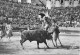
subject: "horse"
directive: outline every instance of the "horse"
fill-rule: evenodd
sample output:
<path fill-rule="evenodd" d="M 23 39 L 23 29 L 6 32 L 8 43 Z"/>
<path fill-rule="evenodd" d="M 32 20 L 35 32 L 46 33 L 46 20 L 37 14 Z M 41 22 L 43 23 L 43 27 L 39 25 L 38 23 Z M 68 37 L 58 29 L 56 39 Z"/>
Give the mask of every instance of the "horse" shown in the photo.
<path fill-rule="evenodd" d="M 53 36 L 54 43 L 55 41 L 55 45 L 57 48 L 57 41 L 59 41 L 60 45 L 63 46 L 60 40 L 59 35 L 60 31 L 58 26 L 56 24 L 52 30 L 53 32 L 52 36 Z"/>
<path fill-rule="evenodd" d="M 58 26 L 56 25 L 57 21 L 53 19 L 52 21 L 51 17 L 47 17 L 45 16 L 43 20 L 42 26 L 44 30 L 48 31 L 49 32 L 51 28 L 51 32 L 53 32 L 52 37 L 53 35 L 53 40 L 55 43 L 54 47 L 55 45 L 57 48 L 57 39 L 59 41 L 61 46 L 63 46 L 59 38 L 59 34 L 60 32 Z M 54 24 L 52 22 L 53 20 Z M 56 21 L 56 22 L 55 23 L 55 21 Z"/>

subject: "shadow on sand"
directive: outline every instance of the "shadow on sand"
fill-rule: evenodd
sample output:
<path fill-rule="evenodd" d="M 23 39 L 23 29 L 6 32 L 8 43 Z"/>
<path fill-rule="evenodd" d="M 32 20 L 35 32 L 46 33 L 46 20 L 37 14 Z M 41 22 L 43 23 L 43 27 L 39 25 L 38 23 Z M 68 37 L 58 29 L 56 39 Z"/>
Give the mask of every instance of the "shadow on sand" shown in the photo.
<path fill-rule="evenodd" d="M 54 47 L 46 48 L 38 48 L 41 49 L 80 49 L 80 47 L 78 46 L 72 46 L 68 45 L 65 45 L 61 46 Z"/>
<path fill-rule="evenodd" d="M 66 45 L 62 45 L 64 46 L 59 46 L 56 48 L 61 49 L 80 49 L 80 47 L 78 46 L 74 46 Z"/>

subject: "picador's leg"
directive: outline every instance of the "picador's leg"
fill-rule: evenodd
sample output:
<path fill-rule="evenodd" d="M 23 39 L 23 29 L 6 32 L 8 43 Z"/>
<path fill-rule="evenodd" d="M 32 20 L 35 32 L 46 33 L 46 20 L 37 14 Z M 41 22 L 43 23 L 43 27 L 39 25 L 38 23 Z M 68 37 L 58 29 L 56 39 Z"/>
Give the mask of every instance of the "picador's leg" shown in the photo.
<path fill-rule="evenodd" d="M 46 29 L 47 32 L 49 27 L 49 26 L 47 26 Z"/>

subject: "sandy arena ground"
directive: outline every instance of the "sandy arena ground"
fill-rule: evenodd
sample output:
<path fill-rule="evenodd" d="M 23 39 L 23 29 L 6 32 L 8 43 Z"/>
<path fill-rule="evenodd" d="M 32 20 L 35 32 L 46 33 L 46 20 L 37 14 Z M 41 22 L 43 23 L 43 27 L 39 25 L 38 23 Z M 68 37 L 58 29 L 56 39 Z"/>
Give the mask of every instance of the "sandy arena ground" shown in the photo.
<path fill-rule="evenodd" d="M 0 41 L 0 55 L 21 55 L 32 54 L 36 55 L 34 54 L 54 54 L 58 55 L 62 54 L 60 55 L 64 54 L 63 55 L 67 54 L 72 55 L 80 55 L 80 33 L 60 33 L 60 39 L 62 43 L 62 44 L 65 46 L 61 47 L 60 46 L 58 48 L 54 47 L 51 41 L 49 40 L 50 41 L 47 40 L 48 45 L 50 48 L 51 49 L 47 49 L 46 45 L 43 43 L 40 44 L 40 48 L 42 49 L 37 49 L 37 45 L 36 41 L 31 42 L 27 41 L 24 43 L 25 50 L 24 48 L 24 50 L 22 49 L 20 44 L 19 41 L 21 38 L 20 37 L 20 33 L 14 33 L 14 36 L 9 39 L 5 37 L 1 40 Z M 59 45 L 59 43 L 57 44 Z"/>

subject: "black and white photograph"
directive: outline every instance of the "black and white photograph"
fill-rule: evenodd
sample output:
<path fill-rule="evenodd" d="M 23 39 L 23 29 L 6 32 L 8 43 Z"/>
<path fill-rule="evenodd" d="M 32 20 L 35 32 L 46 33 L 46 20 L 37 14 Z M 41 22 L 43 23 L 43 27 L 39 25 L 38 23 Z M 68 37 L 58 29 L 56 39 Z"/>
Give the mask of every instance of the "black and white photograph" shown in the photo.
<path fill-rule="evenodd" d="M 0 55 L 80 55 L 80 0 L 0 0 Z"/>

